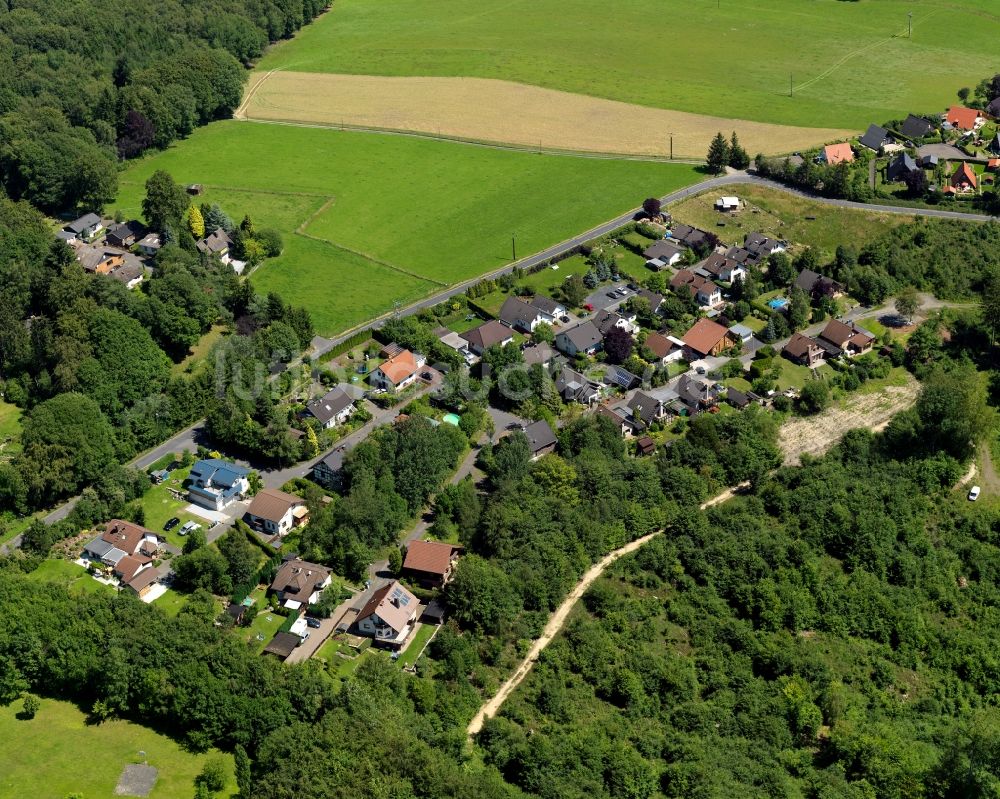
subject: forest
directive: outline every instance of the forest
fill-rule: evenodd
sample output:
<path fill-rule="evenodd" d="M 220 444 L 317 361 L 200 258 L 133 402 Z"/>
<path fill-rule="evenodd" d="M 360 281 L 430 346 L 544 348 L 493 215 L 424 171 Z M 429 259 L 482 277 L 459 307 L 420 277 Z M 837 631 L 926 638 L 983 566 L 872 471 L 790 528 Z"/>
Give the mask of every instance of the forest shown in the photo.
<path fill-rule="evenodd" d="M 75 0 L 8 0 L 0 5 L 0 185 L 12 199 L 26 199 L 48 213 L 99 209 L 116 196 L 118 159 L 137 157 L 150 148 L 162 148 L 207 122 L 228 116 L 240 103 L 249 63 L 260 56 L 268 43 L 289 37 L 328 6 L 327 0 Z"/>

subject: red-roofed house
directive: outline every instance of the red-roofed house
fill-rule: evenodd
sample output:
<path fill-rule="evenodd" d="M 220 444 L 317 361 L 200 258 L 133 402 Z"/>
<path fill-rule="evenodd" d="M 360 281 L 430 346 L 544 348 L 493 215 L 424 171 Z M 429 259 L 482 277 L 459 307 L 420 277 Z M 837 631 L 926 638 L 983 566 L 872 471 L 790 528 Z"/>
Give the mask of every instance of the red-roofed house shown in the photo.
<path fill-rule="evenodd" d="M 451 544 L 441 542 L 416 540 L 409 543 L 402 569 L 403 574 L 417 581 L 422 587 L 433 588 L 441 586 L 448 580 L 461 549 Z"/>
<path fill-rule="evenodd" d="M 407 350 L 403 351 L 383 362 L 371 375 L 370 381 L 375 388 L 385 391 L 398 391 L 410 385 L 416 381 L 419 369 L 424 365 L 425 359 Z"/>
<path fill-rule="evenodd" d="M 844 162 L 850 162 L 854 161 L 854 154 L 850 144 L 846 142 L 824 146 L 820 157 L 829 165 L 834 165 Z"/>
<path fill-rule="evenodd" d="M 958 167 L 950 179 L 950 186 L 959 192 L 968 192 L 977 190 L 977 179 L 974 171 L 970 165 L 966 162 L 962 162 Z"/>
<path fill-rule="evenodd" d="M 682 337 L 685 347 L 688 352 L 688 360 L 696 360 L 704 357 L 718 355 L 725 350 L 738 344 L 738 338 L 725 327 L 711 320 L 702 318 L 698 320 Z"/>
<path fill-rule="evenodd" d="M 979 110 L 962 106 L 952 106 L 945 115 L 945 120 L 957 129 L 965 131 L 970 131 L 980 128 L 985 121 L 985 117 Z"/>

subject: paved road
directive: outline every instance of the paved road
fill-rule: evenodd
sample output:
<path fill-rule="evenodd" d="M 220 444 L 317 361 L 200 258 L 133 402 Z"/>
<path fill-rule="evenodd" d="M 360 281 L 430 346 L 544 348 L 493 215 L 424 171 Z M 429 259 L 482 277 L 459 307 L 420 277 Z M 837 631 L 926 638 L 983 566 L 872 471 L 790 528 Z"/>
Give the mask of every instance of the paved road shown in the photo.
<path fill-rule="evenodd" d="M 358 332 L 377 328 L 387 319 L 395 315 L 406 316 L 420 312 L 456 295 L 464 293 L 467 288 L 486 278 L 496 278 L 511 271 L 515 267 L 527 269 L 563 256 L 589 241 L 607 234 L 632 221 L 640 209 L 634 209 L 585 232 L 530 256 L 458 284 L 400 310 L 387 313 L 334 338 L 317 337 L 314 341 L 314 357 L 318 357 Z M 998 218 L 947 210 L 862 203 L 816 196 L 771 180 L 744 172 L 735 172 L 702 181 L 661 197 L 661 203 L 666 206 L 708 191 L 734 185 L 759 185 L 812 200 L 823 205 L 873 212 L 891 213 L 899 215 L 982 222 Z"/>

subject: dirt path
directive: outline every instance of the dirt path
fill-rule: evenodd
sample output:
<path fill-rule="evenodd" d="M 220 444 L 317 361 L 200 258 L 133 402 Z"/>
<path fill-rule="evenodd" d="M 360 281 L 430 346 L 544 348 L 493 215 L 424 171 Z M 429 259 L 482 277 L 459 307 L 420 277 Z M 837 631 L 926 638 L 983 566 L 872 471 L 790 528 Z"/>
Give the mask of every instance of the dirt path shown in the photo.
<path fill-rule="evenodd" d="M 637 550 L 662 532 L 658 531 L 637 539 L 610 553 L 592 566 L 584 575 L 558 608 L 545 626 L 540 637 L 536 639 L 518 667 L 493 697 L 482 706 L 467 728 L 467 734 L 471 737 L 480 732 L 487 718 L 494 716 L 507 699 L 528 675 L 542 651 L 563 628 L 573 607 L 604 570 L 621 557 Z M 731 488 L 708 500 L 699 507 L 703 510 L 722 503 L 733 497 L 738 488 Z"/>

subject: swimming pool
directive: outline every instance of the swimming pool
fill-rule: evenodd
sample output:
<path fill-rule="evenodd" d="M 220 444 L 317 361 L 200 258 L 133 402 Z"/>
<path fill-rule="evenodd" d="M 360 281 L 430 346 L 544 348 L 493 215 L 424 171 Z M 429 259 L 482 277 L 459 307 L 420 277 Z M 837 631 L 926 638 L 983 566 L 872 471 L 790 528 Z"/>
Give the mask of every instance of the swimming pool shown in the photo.
<path fill-rule="evenodd" d="M 443 416 L 442 422 L 458 427 L 460 421 L 460 417 L 453 413 L 449 413 Z"/>
<path fill-rule="evenodd" d="M 767 305 L 774 310 L 781 310 L 785 308 L 789 303 L 789 299 L 782 297 L 777 297 L 779 298 L 774 298 L 768 301 Z"/>

